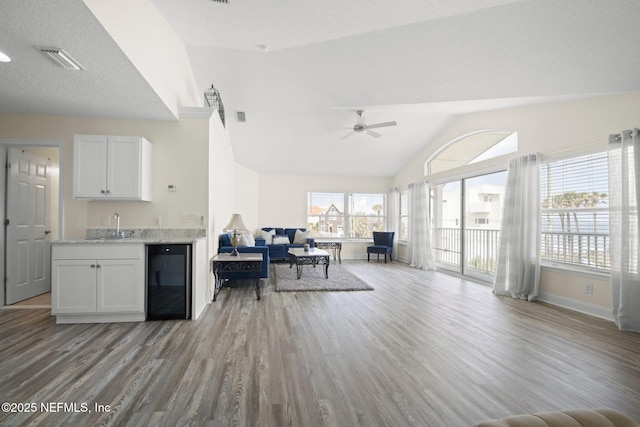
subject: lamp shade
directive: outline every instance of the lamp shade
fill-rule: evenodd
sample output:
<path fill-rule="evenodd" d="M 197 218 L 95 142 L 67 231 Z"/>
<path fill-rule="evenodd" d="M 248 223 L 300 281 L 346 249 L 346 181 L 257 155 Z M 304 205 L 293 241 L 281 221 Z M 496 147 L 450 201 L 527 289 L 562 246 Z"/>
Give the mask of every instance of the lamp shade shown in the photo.
<path fill-rule="evenodd" d="M 225 226 L 224 230 L 227 231 L 238 231 L 243 232 L 248 231 L 247 227 L 244 224 L 242 218 L 240 214 L 234 213 L 236 214 L 233 214 L 229 223 Z"/>

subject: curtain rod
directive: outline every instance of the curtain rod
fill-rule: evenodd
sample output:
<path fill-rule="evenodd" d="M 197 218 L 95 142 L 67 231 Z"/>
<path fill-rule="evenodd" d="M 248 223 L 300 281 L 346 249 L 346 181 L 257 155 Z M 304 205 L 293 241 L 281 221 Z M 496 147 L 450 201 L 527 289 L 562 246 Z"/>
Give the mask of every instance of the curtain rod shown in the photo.
<path fill-rule="evenodd" d="M 623 134 L 624 136 L 624 131 L 614 136 L 613 139 L 616 142 L 620 142 L 622 139 Z M 636 129 L 628 131 L 629 133 L 628 137 L 631 138 L 633 135 L 634 131 L 636 132 L 639 137 L 640 135 L 640 129 Z"/>

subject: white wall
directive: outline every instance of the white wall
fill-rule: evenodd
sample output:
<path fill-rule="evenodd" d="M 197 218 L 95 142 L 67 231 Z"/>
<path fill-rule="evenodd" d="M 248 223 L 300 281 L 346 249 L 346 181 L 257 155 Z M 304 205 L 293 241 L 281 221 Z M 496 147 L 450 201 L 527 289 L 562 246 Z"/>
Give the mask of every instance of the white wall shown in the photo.
<path fill-rule="evenodd" d="M 64 218 L 65 234 L 60 238 L 80 238 L 85 236 L 87 227 L 102 227 L 115 211 L 121 213 L 121 226 L 127 228 L 141 227 L 148 228 L 158 227 L 154 219 L 161 218 L 160 228 L 205 228 L 205 223 L 186 223 L 181 221 L 181 213 L 198 213 L 204 216 L 208 214 L 207 190 L 208 150 L 208 119 L 189 119 L 173 122 L 109 119 L 97 119 L 62 116 L 40 116 L 0 114 L 0 139 L 56 140 L 63 141 L 64 171 Z M 143 136 L 153 143 L 153 202 L 104 202 L 74 200 L 72 194 L 73 134 L 94 134 Z M 166 190 L 168 184 L 178 184 L 178 192 L 172 194 Z"/>
<path fill-rule="evenodd" d="M 235 163 L 233 179 L 234 181 L 234 212 L 241 214 L 247 228 L 253 232 L 259 229 L 259 174 L 242 165 Z"/>
<path fill-rule="evenodd" d="M 208 185 L 208 146 L 207 142 L 208 128 L 207 120 L 195 119 L 183 119 L 180 123 L 164 122 L 155 124 L 154 129 L 141 128 L 136 124 L 128 126 L 119 125 L 119 130 L 127 135 L 139 135 L 142 131 L 152 143 L 153 150 L 152 173 L 152 188 L 153 194 L 151 202 L 114 202 L 98 201 L 88 202 L 87 227 L 113 226 L 113 222 L 108 222 L 116 211 L 120 213 L 121 228 L 205 228 L 206 224 L 205 219 L 208 209 L 206 198 Z M 177 186 L 177 191 L 168 191 L 168 185 Z M 191 221 L 189 216 L 194 216 L 203 220 Z"/>
<path fill-rule="evenodd" d="M 445 144 L 463 135 L 486 129 L 506 129 L 518 132 L 519 149 L 517 155 L 539 152 L 542 156 L 600 146 L 605 147 L 608 135 L 640 125 L 640 93 L 627 93 L 585 99 L 478 113 L 461 116 L 445 129 L 408 164 L 393 180 L 393 186 L 406 189 L 409 183 L 425 179 L 424 174 L 424 163 Z M 541 298 L 568 306 L 597 315 L 611 306 L 609 282 L 601 277 L 586 277 L 581 274 L 573 274 L 569 272 L 543 271 L 541 278 Z M 594 294 L 585 294 L 583 285 L 587 282 L 594 284 Z"/>
<path fill-rule="evenodd" d="M 387 194 L 391 187 L 391 179 L 385 178 L 368 177 L 301 175 L 275 174 L 259 174 L 259 207 L 258 228 L 267 227 L 307 227 L 307 192 L 371 192 Z M 343 243 L 342 257 L 346 259 L 351 258 L 366 258 L 366 248 L 371 242 Z"/>
<path fill-rule="evenodd" d="M 519 154 L 538 152 L 544 155 L 596 143 L 606 144 L 608 135 L 630 127 L 638 126 L 640 119 L 640 92 L 561 102 L 462 115 L 455 120 L 439 134 L 419 153 L 412 160 L 394 179 L 394 186 L 405 189 L 409 183 L 424 179 L 424 163 L 432 155 L 449 142 L 464 135 L 486 129 L 504 129 L 518 132 Z"/>
<path fill-rule="evenodd" d="M 159 96 L 177 118 L 179 114 L 179 107 L 193 107 L 201 105 L 201 94 L 197 89 L 190 62 L 184 44 L 150 0 L 112 0 L 108 2 L 97 0 L 83 0 L 87 6 L 114 40 L 153 88 Z"/>
<path fill-rule="evenodd" d="M 210 123 L 210 147 L 208 160 L 209 164 L 209 190 L 208 194 L 209 214 L 209 222 L 208 229 L 210 233 L 209 245 L 211 254 L 217 253 L 218 241 L 218 236 L 228 222 L 235 210 L 234 201 L 235 185 L 234 181 L 235 175 L 235 165 L 232 148 L 226 131 L 218 117 L 212 116 Z"/>

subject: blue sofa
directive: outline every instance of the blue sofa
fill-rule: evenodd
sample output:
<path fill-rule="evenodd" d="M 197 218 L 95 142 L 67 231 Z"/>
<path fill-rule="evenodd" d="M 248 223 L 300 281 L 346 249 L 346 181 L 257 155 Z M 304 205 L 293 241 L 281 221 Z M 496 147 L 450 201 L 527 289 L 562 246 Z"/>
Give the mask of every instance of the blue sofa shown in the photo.
<path fill-rule="evenodd" d="M 266 243 L 264 238 L 260 237 L 256 237 L 256 246 L 266 246 L 269 250 L 269 257 L 271 261 L 288 261 L 288 250 L 291 248 L 303 248 L 305 244 L 293 243 L 295 236 L 297 230 L 306 231 L 306 228 L 287 228 L 265 227 L 261 229 L 268 232 L 274 230 L 276 236 L 287 236 L 289 243 L 278 244 Z M 311 248 L 315 246 L 315 239 L 308 236 L 307 241 Z"/>
<path fill-rule="evenodd" d="M 264 245 L 258 245 L 256 242 L 256 246 L 240 246 L 237 248 L 239 253 L 262 253 L 263 257 L 263 261 L 260 276 L 261 279 L 268 279 L 269 275 L 269 266 L 270 262 L 269 249 Z M 218 253 L 230 253 L 233 249 L 230 239 L 230 235 L 227 233 L 219 235 Z M 237 273 L 228 273 L 227 277 L 231 279 L 252 279 L 250 273 L 245 273 L 239 272 Z"/>

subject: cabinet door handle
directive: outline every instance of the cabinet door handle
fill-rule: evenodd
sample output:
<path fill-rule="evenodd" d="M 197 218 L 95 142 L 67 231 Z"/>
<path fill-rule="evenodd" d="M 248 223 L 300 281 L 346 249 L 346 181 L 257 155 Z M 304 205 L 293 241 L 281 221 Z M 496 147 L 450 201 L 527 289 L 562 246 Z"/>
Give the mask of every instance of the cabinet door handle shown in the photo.
<path fill-rule="evenodd" d="M 101 194 L 106 194 L 106 191 L 105 190 L 101 190 Z"/>
<path fill-rule="evenodd" d="M 92 268 L 96 268 L 96 265 L 95 264 L 91 264 L 90 267 Z"/>
<path fill-rule="evenodd" d="M 110 194 L 110 190 L 107 189 L 106 192 L 106 194 Z"/>
<path fill-rule="evenodd" d="M 101 268 L 101 265 L 97 264 L 96 267 L 97 268 Z"/>

